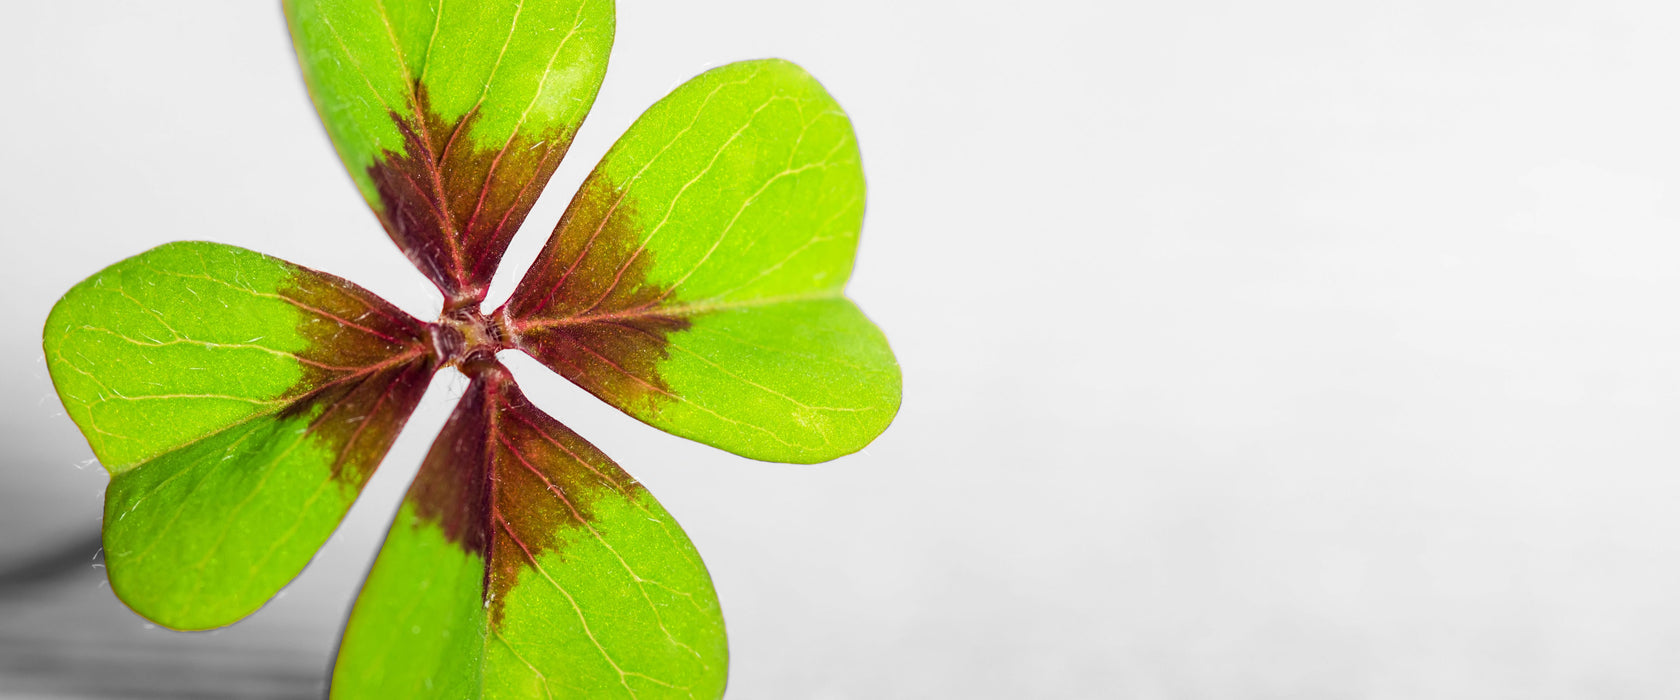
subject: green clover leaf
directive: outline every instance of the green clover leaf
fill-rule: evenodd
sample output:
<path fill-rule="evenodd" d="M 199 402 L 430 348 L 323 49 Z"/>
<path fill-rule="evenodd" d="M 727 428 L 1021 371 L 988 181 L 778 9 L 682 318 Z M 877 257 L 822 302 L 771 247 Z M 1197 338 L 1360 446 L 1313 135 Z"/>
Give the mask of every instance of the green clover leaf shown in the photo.
<path fill-rule="evenodd" d="M 249 616 L 298 574 L 342 519 L 440 368 L 457 367 L 470 385 L 419 470 L 350 617 L 333 675 L 333 697 L 721 697 L 729 660 L 721 611 L 704 564 L 674 519 L 637 482 L 591 444 L 527 401 L 495 353 L 518 348 L 625 413 L 663 430 L 755 459 L 811 464 L 858 451 L 886 428 L 900 404 L 900 371 L 883 335 L 844 295 L 862 222 L 865 187 L 855 138 L 845 113 L 817 82 L 793 64 L 772 59 L 727 65 L 693 78 L 645 112 L 594 169 L 508 303 L 487 313 L 480 306 L 501 257 L 586 116 L 604 76 L 614 30 L 613 5 L 603 0 L 288 0 L 283 4 L 309 91 L 345 166 L 391 238 L 445 296 L 444 314 L 425 324 L 351 282 L 237 247 L 198 242 L 168 244 L 115 264 L 71 289 L 50 313 L 43 342 L 58 396 L 110 474 L 104 534 L 112 590 L 140 615 L 174 629 L 209 629 Z"/>

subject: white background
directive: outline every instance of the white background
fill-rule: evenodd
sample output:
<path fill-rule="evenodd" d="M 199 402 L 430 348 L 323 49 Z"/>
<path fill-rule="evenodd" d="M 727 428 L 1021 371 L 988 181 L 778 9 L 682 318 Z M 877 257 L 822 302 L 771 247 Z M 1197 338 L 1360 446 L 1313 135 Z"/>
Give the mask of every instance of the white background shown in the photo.
<path fill-rule="evenodd" d="M 678 516 L 708 561 L 730 622 L 733 698 L 1669 698 L 1680 695 L 1680 431 L 1680 12 L 1668 2 L 1177 3 L 653 2 L 622 0 L 611 69 L 594 111 L 512 250 L 495 294 L 505 295 L 592 164 L 639 112 L 684 79 L 721 62 L 778 55 L 807 66 L 849 110 L 860 136 L 871 194 L 852 295 L 887 332 L 905 369 L 904 407 L 893 427 L 864 453 L 812 468 L 755 463 L 664 435 L 619 414 L 528 361 L 511 363 L 537 402 L 621 461 Z M 353 279 L 427 319 L 440 302 L 381 232 L 339 165 L 304 93 L 277 4 L 265 1 L 9 3 L 0 22 L 1 336 L 0 567 L 95 528 L 105 476 L 50 392 L 38 332 L 54 299 L 108 263 L 173 239 L 205 239 L 249 247 Z M 31 651 L 30 666 L 0 664 L 0 693 L 133 696 L 143 681 L 225 697 L 245 692 L 308 697 L 324 675 L 342 618 L 400 494 L 463 381 L 439 382 L 339 534 L 285 596 L 242 625 L 207 636 L 149 630 L 106 592 L 97 569 L 42 590 L 0 590 L 0 650 Z"/>

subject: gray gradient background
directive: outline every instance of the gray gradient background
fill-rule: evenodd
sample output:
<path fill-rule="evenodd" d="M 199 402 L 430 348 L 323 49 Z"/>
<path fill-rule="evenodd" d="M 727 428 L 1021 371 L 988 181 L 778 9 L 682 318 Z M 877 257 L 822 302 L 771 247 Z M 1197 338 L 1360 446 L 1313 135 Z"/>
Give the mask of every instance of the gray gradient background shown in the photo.
<path fill-rule="evenodd" d="M 905 370 L 905 406 L 893 427 L 864 453 L 815 468 L 759 464 L 663 435 L 615 412 L 526 360 L 511 363 L 536 401 L 613 455 L 678 516 L 709 562 L 730 625 L 733 698 L 1670 698 L 1680 696 L 1680 313 L 1680 10 L 1668 2 L 1183 3 L 623 2 L 611 70 L 593 113 L 507 259 L 520 273 L 584 175 L 630 120 L 674 85 L 714 64 L 766 55 L 794 59 L 818 75 L 852 115 L 863 147 L 871 199 L 852 294 L 889 334 Z M 350 278 L 429 319 L 440 301 L 383 235 L 334 157 L 303 90 L 275 1 L 8 3 L 0 29 L 0 201 L 5 261 L 0 386 L 0 568 L 76 541 L 97 523 L 105 477 L 54 398 L 39 354 L 39 328 L 57 295 L 104 265 L 170 239 L 236 243 Z M 112 598 L 91 558 L 52 582 L 0 589 L 0 694 L 12 697 L 308 697 L 319 691 L 340 623 L 404 485 L 464 382 L 439 381 L 340 532 L 284 595 L 248 621 L 211 635 L 150 630 Z"/>

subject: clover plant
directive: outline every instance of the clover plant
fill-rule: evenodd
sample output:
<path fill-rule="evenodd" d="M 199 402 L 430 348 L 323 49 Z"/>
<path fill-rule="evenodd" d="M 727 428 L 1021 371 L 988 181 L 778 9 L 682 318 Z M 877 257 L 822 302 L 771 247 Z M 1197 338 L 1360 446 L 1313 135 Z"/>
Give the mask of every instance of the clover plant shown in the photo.
<path fill-rule="evenodd" d="M 843 295 L 863 218 L 865 186 L 849 118 L 815 79 L 791 63 L 766 59 L 722 66 L 684 83 L 640 116 L 591 172 L 507 304 L 486 313 L 480 306 L 501 257 L 589 110 L 605 72 L 615 25 L 611 0 L 289 0 L 283 4 L 307 87 L 343 163 L 392 240 L 444 295 L 441 318 L 423 323 L 350 281 L 248 250 L 210 242 L 173 242 L 116 263 L 72 288 L 51 311 L 43 338 L 56 391 L 110 477 L 102 537 L 112 591 L 141 616 L 173 629 L 202 631 L 247 617 L 296 576 L 339 523 L 439 370 L 453 366 L 470 381 L 411 484 L 347 623 L 331 681 L 334 697 L 719 697 L 725 684 L 728 653 L 720 608 L 704 564 L 670 514 L 615 462 L 525 398 L 496 353 L 519 349 L 611 405 L 654 427 L 753 459 L 813 464 L 859 450 L 887 427 L 900 402 L 900 371 L 882 333 Z"/>

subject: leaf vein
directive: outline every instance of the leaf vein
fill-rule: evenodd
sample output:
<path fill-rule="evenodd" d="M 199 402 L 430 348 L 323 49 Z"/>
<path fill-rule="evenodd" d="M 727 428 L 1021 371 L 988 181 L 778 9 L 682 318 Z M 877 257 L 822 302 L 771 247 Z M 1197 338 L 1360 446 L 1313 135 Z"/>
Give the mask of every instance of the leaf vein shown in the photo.
<path fill-rule="evenodd" d="M 647 171 L 656 162 L 673 146 L 695 127 L 708 104 L 726 87 L 749 84 L 763 69 L 759 67 L 742 80 L 720 83 L 702 100 L 689 124 L 679 130 L 625 182 L 619 185 L 617 197 L 602 218 L 599 224 L 571 264 L 532 311 L 532 315 L 539 313 L 546 307 L 560 287 L 564 285 L 592 248 L 594 243 L 634 186 Z"/>
<path fill-rule="evenodd" d="M 613 281 L 597 300 L 582 312 L 586 314 L 592 311 L 612 295 L 622 281 L 624 274 L 639 256 L 645 251 L 647 246 L 669 221 L 679 202 L 689 189 L 712 170 L 728 147 L 756 121 L 757 117 L 772 104 L 780 101 L 793 99 L 785 96 L 776 96 L 767 100 L 753 111 L 744 124 L 729 136 L 718 148 L 706 166 L 681 186 L 670 202 L 660 220 L 639 243 L 637 249 L 631 253 L 619 268 Z"/>
<path fill-rule="evenodd" d="M 687 651 L 698 659 L 704 669 L 709 667 L 699 653 L 690 646 L 680 640 L 670 631 L 658 609 L 649 596 L 644 584 L 646 580 L 634 570 L 618 551 L 607 540 L 578 510 L 569 498 L 544 473 L 529 462 L 519 450 L 502 436 L 498 436 L 498 440 L 525 468 L 542 481 L 546 488 L 563 503 L 574 520 L 588 530 L 598 543 L 608 551 L 637 585 L 638 590 L 654 616 L 655 623 L 671 643 Z M 631 494 L 620 494 L 627 497 Z M 662 682 L 649 678 L 655 682 Z"/>
<path fill-rule="evenodd" d="M 513 531 L 509 522 L 504 517 L 497 515 L 496 519 L 503 529 L 514 541 L 531 565 L 535 569 L 564 597 L 573 609 L 586 636 L 620 677 L 620 682 L 632 700 L 638 695 L 627 683 L 627 674 L 602 644 L 591 629 L 583 610 L 569 591 L 557 582 L 536 559 L 534 555 Z"/>

